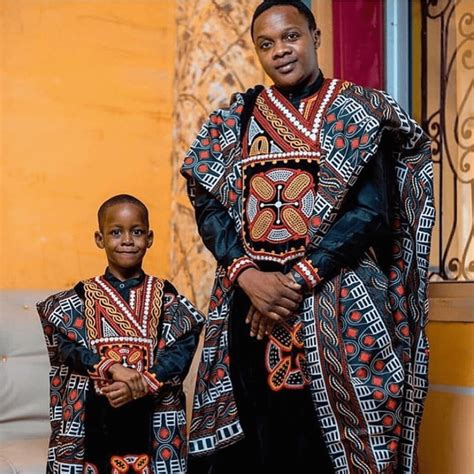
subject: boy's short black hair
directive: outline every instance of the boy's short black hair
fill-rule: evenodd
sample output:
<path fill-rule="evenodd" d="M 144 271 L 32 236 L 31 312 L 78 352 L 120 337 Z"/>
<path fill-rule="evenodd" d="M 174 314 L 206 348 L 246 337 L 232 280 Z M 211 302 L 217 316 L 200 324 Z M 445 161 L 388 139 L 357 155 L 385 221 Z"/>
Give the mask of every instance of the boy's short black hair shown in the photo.
<path fill-rule="evenodd" d="M 260 5 L 259 4 L 253 14 L 250 31 L 252 39 L 253 41 L 253 36 L 254 24 L 257 18 L 263 13 L 269 9 L 275 6 L 292 6 L 296 8 L 301 14 L 305 16 L 308 22 L 308 25 L 311 31 L 316 30 L 316 20 L 311 10 L 303 1 L 299 0 L 264 0 Z"/>
<path fill-rule="evenodd" d="M 129 203 L 133 204 L 141 208 L 144 214 L 147 228 L 149 227 L 149 223 L 148 210 L 144 203 L 137 198 L 131 195 L 125 194 L 120 194 L 112 197 L 108 199 L 99 207 L 98 214 L 98 220 L 99 228 L 101 231 L 105 215 L 107 209 L 113 206 L 118 204 Z"/>

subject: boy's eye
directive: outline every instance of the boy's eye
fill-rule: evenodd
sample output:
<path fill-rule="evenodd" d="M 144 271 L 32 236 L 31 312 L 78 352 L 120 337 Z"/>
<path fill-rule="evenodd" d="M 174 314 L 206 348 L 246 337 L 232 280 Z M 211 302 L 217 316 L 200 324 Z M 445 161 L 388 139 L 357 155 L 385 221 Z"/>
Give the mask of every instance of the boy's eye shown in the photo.
<path fill-rule="evenodd" d="M 122 232 L 118 229 L 114 229 L 110 232 L 112 236 L 119 236 L 121 233 Z"/>
<path fill-rule="evenodd" d="M 140 236 L 144 234 L 144 231 L 141 229 L 135 229 L 132 231 L 133 235 L 138 236 Z"/>

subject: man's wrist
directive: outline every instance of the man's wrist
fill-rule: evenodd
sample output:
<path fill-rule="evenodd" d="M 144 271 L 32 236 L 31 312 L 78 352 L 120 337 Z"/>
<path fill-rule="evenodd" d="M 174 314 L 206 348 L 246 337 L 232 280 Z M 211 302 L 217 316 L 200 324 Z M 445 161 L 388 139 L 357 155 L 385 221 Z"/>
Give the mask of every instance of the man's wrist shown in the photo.
<path fill-rule="evenodd" d="M 236 280 L 239 286 L 243 288 L 245 286 L 245 282 L 250 278 L 251 278 L 252 274 L 254 275 L 259 272 L 261 272 L 256 268 L 251 266 L 242 270 L 237 277 Z"/>
<path fill-rule="evenodd" d="M 111 365 L 108 369 L 108 374 L 111 376 L 115 375 L 114 374 L 121 365 L 119 363 L 115 362 L 115 363 Z"/>
<path fill-rule="evenodd" d="M 238 282 L 240 275 L 245 271 L 251 268 L 258 269 L 257 264 L 253 260 L 246 256 L 234 259 L 233 262 L 229 266 L 227 270 L 227 274 L 229 279 L 232 284 Z"/>

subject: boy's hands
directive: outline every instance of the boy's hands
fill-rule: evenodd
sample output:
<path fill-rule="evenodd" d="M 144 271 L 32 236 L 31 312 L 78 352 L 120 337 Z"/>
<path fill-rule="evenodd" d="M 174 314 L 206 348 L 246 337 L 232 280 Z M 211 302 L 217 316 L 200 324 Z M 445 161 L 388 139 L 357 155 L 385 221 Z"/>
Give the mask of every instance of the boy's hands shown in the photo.
<path fill-rule="evenodd" d="M 143 376 L 137 371 L 133 369 L 127 368 L 118 363 L 113 365 L 109 369 L 109 373 L 113 380 L 126 383 L 130 390 L 133 399 L 136 399 L 146 395 L 148 392 L 148 386 Z"/>
<path fill-rule="evenodd" d="M 124 382 L 120 382 L 116 381 L 106 386 L 101 389 L 101 393 L 106 396 L 110 404 L 114 408 L 118 408 L 133 400 L 132 393 L 128 385 Z"/>
<path fill-rule="evenodd" d="M 248 268 L 241 273 L 238 278 L 238 283 L 250 299 L 253 306 L 261 316 L 272 320 L 277 323 L 282 321 L 290 316 L 297 311 L 302 300 L 302 288 L 293 278 L 290 274 L 284 274 L 280 272 L 263 272 L 253 268 Z"/>

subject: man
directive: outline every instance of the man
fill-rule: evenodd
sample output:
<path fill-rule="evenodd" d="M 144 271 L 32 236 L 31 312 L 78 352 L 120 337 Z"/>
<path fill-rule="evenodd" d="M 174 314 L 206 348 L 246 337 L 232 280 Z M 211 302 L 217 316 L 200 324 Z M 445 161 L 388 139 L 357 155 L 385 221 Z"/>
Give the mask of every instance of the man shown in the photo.
<path fill-rule="evenodd" d="M 275 85 L 269 88 L 260 87 L 235 96 L 229 109 L 215 111 L 204 125 L 185 158 L 182 173 L 186 177 L 200 235 L 218 263 L 196 391 L 190 445 L 190 455 L 207 456 L 206 462 L 193 464 L 196 471 L 231 472 L 247 468 L 257 472 L 309 471 L 328 472 L 415 472 L 417 434 L 427 388 L 426 289 L 430 235 L 434 217 L 429 139 L 388 94 L 337 80 L 325 79 L 318 67 L 317 51 L 321 35 L 310 10 L 300 1 L 264 1 L 254 12 L 251 32 L 259 60 Z"/>

